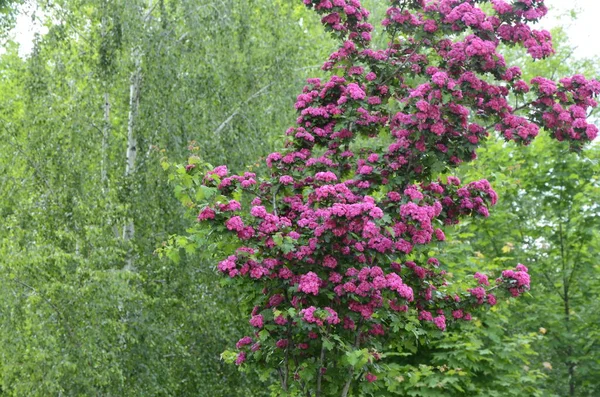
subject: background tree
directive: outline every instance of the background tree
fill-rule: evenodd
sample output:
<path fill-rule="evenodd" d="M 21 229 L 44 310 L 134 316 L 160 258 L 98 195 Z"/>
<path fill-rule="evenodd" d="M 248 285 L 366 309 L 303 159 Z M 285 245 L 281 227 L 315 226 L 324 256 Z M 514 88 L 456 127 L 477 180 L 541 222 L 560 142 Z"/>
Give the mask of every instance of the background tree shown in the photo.
<path fill-rule="evenodd" d="M 222 2 L 172 1 L 141 2 L 121 1 L 67 1 L 39 5 L 47 15 L 48 34 L 37 38 L 33 52 L 25 59 L 18 58 L 16 46 L 11 44 L 2 58 L 2 200 L 3 223 L 1 232 L 2 332 L 0 375 L 3 391 L 11 395 L 85 394 L 134 395 L 195 395 L 209 389 L 217 395 L 259 395 L 255 384 L 247 382 L 218 360 L 224 345 L 233 338 L 236 302 L 224 297 L 211 271 L 200 271 L 190 265 L 201 260 L 197 255 L 183 258 L 177 266 L 166 266 L 152 255 L 156 246 L 170 234 L 187 227 L 158 161 L 162 155 L 181 157 L 198 150 L 209 160 L 231 156 L 240 166 L 267 152 L 273 142 L 269 131 L 259 131 L 252 126 L 270 124 L 275 132 L 285 123 L 296 86 L 295 70 L 314 66 L 313 58 L 321 49 L 308 45 L 316 37 L 298 22 L 313 18 L 301 8 L 286 3 L 235 1 Z M 136 70 L 136 55 L 140 70 L 138 85 L 139 107 L 133 111 L 137 158 L 129 174 L 125 173 L 132 73 Z M 256 98 L 274 93 L 270 111 L 254 111 Z M 123 239 L 123 227 L 132 222 L 136 229 L 130 240 Z M 247 153 L 230 151 L 234 143 L 253 150 Z M 133 266 L 125 268 L 131 258 Z"/>
<path fill-rule="evenodd" d="M 532 345 L 539 354 L 527 367 L 533 369 L 542 369 L 549 376 L 537 386 L 546 395 L 595 395 L 600 384 L 587 374 L 597 371 L 599 354 L 597 350 L 598 336 L 595 302 L 600 292 L 597 288 L 598 264 L 594 254 L 598 247 L 598 212 L 594 198 L 598 193 L 598 146 L 594 143 L 580 155 L 569 153 L 562 146 L 545 139 L 533 142 L 531 151 L 515 148 L 507 155 L 503 152 L 505 145 L 497 141 L 490 142 L 480 154 L 480 160 L 474 168 L 462 170 L 464 177 L 476 177 L 487 173 L 499 188 L 500 202 L 495 213 L 483 225 L 468 225 L 455 236 L 457 241 L 468 242 L 467 252 L 475 252 L 473 268 L 487 264 L 492 269 L 499 269 L 505 262 L 518 257 L 530 258 L 527 263 L 538 286 L 532 290 L 532 296 L 506 312 L 511 326 L 506 327 L 509 334 L 538 332 L 545 336 Z M 547 62 L 524 64 L 529 74 L 544 74 L 560 78 L 571 74 L 573 70 L 590 75 L 598 75 L 597 63 L 592 60 L 578 60 L 571 58 L 572 48 L 564 44 L 564 31 L 554 30 L 553 35 L 557 44 L 557 54 Z M 529 314 L 525 317 L 521 316 L 522 311 Z"/>
<path fill-rule="evenodd" d="M 542 140 L 531 147 L 529 154 L 516 149 L 509 158 L 504 158 L 492 147 L 482 154 L 482 159 L 500 171 L 495 178 L 507 193 L 497 215 L 490 218 L 490 222 L 477 231 L 473 227 L 466 232 L 473 250 L 478 253 L 480 263 L 492 258 L 493 268 L 518 255 L 527 255 L 533 278 L 538 280 L 538 287 L 532 291 L 532 296 L 511 309 L 511 331 L 532 332 L 539 330 L 545 337 L 533 346 L 540 354 L 531 367 L 545 369 L 550 376 L 540 387 L 546 394 L 565 395 L 593 395 L 597 393 L 598 381 L 588 376 L 596 371 L 598 367 L 596 302 L 599 291 L 596 253 L 598 248 L 598 212 L 594 198 L 598 193 L 598 147 L 593 146 L 585 152 L 587 159 L 580 158 L 549 142 Z M 517 313 L 530 313 L 523 317 Z"/>

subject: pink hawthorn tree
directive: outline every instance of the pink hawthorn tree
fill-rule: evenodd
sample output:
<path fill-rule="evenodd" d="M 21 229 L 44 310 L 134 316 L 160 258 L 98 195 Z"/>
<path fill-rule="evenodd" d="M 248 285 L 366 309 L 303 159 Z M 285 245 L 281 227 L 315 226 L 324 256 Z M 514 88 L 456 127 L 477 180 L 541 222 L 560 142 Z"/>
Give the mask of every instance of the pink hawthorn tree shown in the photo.
<path fill-rule="evenodd" d="M 299 114 L 294 128 L 289 128 L 286 149 L 267 156 L 268 176 L 259 179 L 254 173 L 230 175 L 224 165 L 205 172 L 193 163 L 186 167 L 187 173 L 202 177 L 198 220 L 207 228 L 231 235 L 237 248 L 216 267 L 233 283 L 246 289 L 255 306 L 247 319 L 255 332 L 238 340 L 236 365 L 261 367 L 276 372 L 283 395 L 321 396 L 359 394 L 362 387 L 377 381 L 377 368 L 389 348 L 417 332 L 435 332 L 471 319 L 472 311 L 496 305 L 496 295 L 506 293 L 516 297 L 529 289 L 530 281 L 526 266 L 519 264 L 489 282 L 487 274 L 475 273 L 471 287 L 461 290 L 457 283 L 449 281 L 437 258 L 430 256 L 432 245 L 445 241 L 442 225 L 456 225 L 463 216 L 488 217 L 488 208 L 496 203 L 498 197 L 486 179 L 463 184 L 455 177 L 442 175 L 450 169 L 476 158 L 476 149 L 494 129 L 507 140 L 527 145 L 538 135 L 541 127 L 576 151 L 596 137 L 598 129 L 585 119 L 600 90 L 600 83 L 578 75 L 555 82 L 542 77 L 523 82 L 520 68 L 507 65 L 498 50 L 501 45 L 522 45 L 535 60 L 553 54 L 550 33 L 531 29 L 528 24 L 547 14 L 543 0 L 393 0 L 382 23 L 390 39 L 386 49 L 375 49 L 370 46 L 373 26 L 367 22 L 369 12 L 356 0 L 303 0 L 304 4 L 321 15 L 323 25 L 342 43 L 322 67 L 331 74 L 328 80 L 310 79 L 295 103 Z"/>

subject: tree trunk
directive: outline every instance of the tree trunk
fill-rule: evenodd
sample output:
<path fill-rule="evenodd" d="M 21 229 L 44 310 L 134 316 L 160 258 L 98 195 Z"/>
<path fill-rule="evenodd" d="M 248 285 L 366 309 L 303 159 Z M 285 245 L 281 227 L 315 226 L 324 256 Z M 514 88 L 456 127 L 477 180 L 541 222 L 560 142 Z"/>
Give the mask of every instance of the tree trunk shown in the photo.
<path fill-rule="evenodd" d="M 105 91 L 104 96 L 104 116 L 102 132 L 102 143 L 101 166 L 101 178 L 102 190 L 103 194 L 107 194 L 108 176 L 107 170 L 108 158 L 108 143 L 110 131 L 110 108 L 109 93 Z"/>
<path fill-rule="evenodd" d="M 575 365 L 572 361 L 573 351 L 573 347 L 570 340 L 571 335 L 570 312 L 570 304 L 569 295 L 570 289 L 568 273 L 567 271 L 568 267 L 565 244 L 565 237 L 563 233 L 563 227 L 562 223 L 559 223 L 559 230 L 560 246 L 563 275 L 563 292 L 564 316 L 565 325 L 567 332 L 566 338 L 570 341 L 566 349 L 568 355 L 566 364 L 568 368 L 569 397 L 574 397 L 576 392 L 575 387 Z M 567 231 L 568 229 L 568 222 L 567 224 Z"/>
<path fill-rule="evenodd" d="M 108 165 L 108 145 L 110 130 L 110 103 L 108 77 L 109 71 L 105 64 L 102 67 L 102 83 L 104 91 L 103 100 L 103 122 L 101 131 L 102 133 L 101 160 L 101 187 L 103 195 L 107 195 L 108 183 L 108 173 L 107 169 Z M 105 43 L 107 32 L 107 17 L 103 15 L 101 29 L 102 43 Z"/>
<path fill-rule="evenodd" d="M 567 363 L 568 371 L 569 393 L 569 397 L 573 397 L 576 395 L 575 374 L 575 365 L 572 361 L 573 350 L 569 340 L 569 344 L 567 347 L 567 352 L 568 356 Z M 564 310 L 565 320 L 567 332 L 567 338 L 570 338 L 570 333 L 571 329 L 570 324 L 570 315 L 569 290 L 565 284 L 563 291 L 564 291 Z"/>
<path fill-rule="evenodd" d="M 129 109 L 128 122 L 126 161 L 125 176 L 130 181 L 135 172 L 137 150 L 135 134 L 135 128 L 139 105 L 141 82 L 142 78 L 141 61 L 142 54 L 139 48 L 136 48 L 133 53 L 134 61 L 134 69 L 131 76 L 130 87 Z M 135 236 L 134 218 L 130 214 L 123 229 L 123 240 L 126 242 L 131 241 Z M 133 254 L 130 250 L 128 254 L 126 270 L 134 270 Z"/>
<path fill-rule="evenodd" d="M 142 80 L 142 62 L 143 54 L 142 44 L 139 44 L 132 49 L 132 55 L 134 66 L 130 81 L 130 89 L 127 142 L 126 163 L 125 176 L 130 184 L 136 171 L 137 142 L 135 137 L 139 106 Z M 123 228 L 123 241 L 128 242 L 135 238 L 134 216 L 130 213 Z M 146 14 L 142 9 L 142 31 L 146 32 L 148 21 L 151 21 L 151 13 L 158 3 L 153 4 L 153 0 L 148 0 L 147 10 Z M 135 270 L 133 251 L 130 247 L 127 257 L 125 270 Z"/>

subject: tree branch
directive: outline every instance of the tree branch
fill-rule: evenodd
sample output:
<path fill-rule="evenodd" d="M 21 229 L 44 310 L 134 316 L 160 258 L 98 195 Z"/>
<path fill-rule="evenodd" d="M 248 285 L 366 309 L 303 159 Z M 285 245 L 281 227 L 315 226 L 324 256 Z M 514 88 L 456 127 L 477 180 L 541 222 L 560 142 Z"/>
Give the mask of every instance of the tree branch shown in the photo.
<path fill-rule="evenodd" d="M 239 112 L 243 106 L 247 104 L 252 100 L 260 95 L 272 85 L 272 83 L 269 83 L 269 84 L 262 88 L 258 91 L 252 95 L 245 101 L 236 109 L 230 115 L 230 116 L 225 119 L 217 128 L 217 129 L 213 131 L 213 134 L 219 134 L 227 125 Z"/>
<path fill-rule="evenodd" d="M 325 344 L 322 340 L 321 352 L 320 354 L 319 365 L 317 369 L 317 388 L 316 392 L 315 397 L 319 397 L 321 396 L 322 386 L 322 381 L 324 364 L 325 354 Z"/>
<path fill-rule="evenodd" d="M 353 379 L 354 371 L 354 366 L 351 366 L 351 367 L 348 374 L 348 379 L 346 382 L 342 391 L 341 397 L 347 397 Z M 360 344 L 360 330 L 362 323 L 362 318 L 358 325 L 357 326 L 357 330 L 353 347 L 358 348 Z"/>

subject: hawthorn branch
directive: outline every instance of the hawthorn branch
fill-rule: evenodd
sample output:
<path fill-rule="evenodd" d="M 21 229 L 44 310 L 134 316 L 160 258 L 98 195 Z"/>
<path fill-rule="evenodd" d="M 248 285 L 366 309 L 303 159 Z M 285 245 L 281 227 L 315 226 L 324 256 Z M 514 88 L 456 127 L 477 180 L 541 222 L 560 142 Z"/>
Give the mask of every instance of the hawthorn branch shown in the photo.
<path fill-rule="evenodd" d="M 353 379 L 354 371 L 354 366 L 351 366 L 351 367 L 348 374 L 348 379 L 346 382 L 342 391 L 341 397 L 347 397 Z M 362 323 L 362 318 L 361 320 L 357 326 L 357 330 L 353 347 L 358 348 L 360 344 L 360 330 Z"/>
<path fill-rule="evenodd" d="M 317 388 L 316 392 L 315 397 L 319 397 L 321 396 L 322 386 L 322 381 L 324 364 L 325 354 L 325 345 L 324 340 L 322 343 L 320 356 L 319 365 L 317 369 Z"/>
<path fill-rule="evenodd" d="M 381 85 L 385 85 L 386 84 L 397 75 L 408 62 L 412 56 L 416 54 L 420 49 L 421 43 L 419 43 L 413 50 L 409 55 L 408 53 L 406 57 L 404 60 L 396 70 L 386 79 L 381 83 Z"/>
<path fill-rule="evenodd" d="M 513 112 L 514 113 L 518 111 L 522 110 L 528 107 L 534 103 L 533 101 L 526 103 L 514 109 Z"/>
<path fill-rule="evenodd" d="M 527 103 L 526 103 L 513 109 L 511 113 L 514 114 L 519 111 L 527 108 L 535 102 L 532 101 Z M 489 125 L 483 128 L 487 131 L 494 130 L 496 126 L 499 122 L 495 122 L 495 123 Z"/>
<path fill-rule="evenodd" d="M 277 209 L 277 195 L 280 189 L 281 185 L 282 184 L 278 184 L 275 189 L 273 193 L 272 201 L 273 209 L 273 214 L 276 216 L 278 216 Z"/>
<path fill-rule="evenodd" d="M 282 369 L 280 367 L 277 369 L 281 385 L 282 385 L 282 389 L 286 392 L 287 392 L 287 386 L 285 383 L 285 381 Z"/>
<path fill-rule="evenodd" d="M 284 369 L 282 377 L 282 386 L 283 390 L 287 392 L 288 390 L 289 364 L 289 354 L 291 346 L 290 339 L 291 341 L 291 321 L 288 321 L 287 330 L 287 336 L 288 343 L 285 350 L 284 357 L 283 367 Z M 280 369 L 280 375 L 281 373 L 281 367 Z M 287 292 L 286 295 L 287 297 Z"/>

